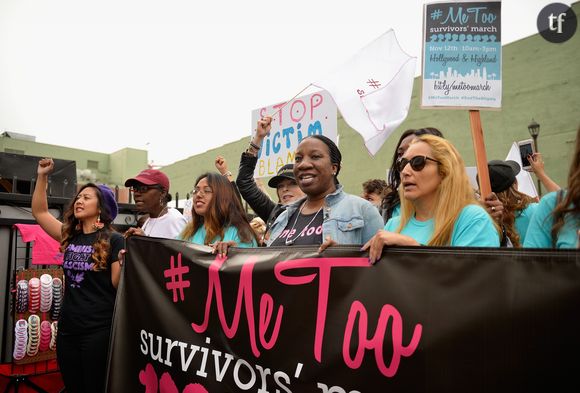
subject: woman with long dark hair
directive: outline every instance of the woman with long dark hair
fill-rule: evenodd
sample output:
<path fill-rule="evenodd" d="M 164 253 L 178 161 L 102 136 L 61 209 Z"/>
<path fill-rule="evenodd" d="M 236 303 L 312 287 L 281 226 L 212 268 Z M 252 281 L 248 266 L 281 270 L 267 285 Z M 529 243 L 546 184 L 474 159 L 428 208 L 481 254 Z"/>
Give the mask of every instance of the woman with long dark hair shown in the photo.
<path fill-rule="evenodd" d="M 577 129 L 575 150 L 569 172 L 567 189 L 546 194 L 540 201 L 538 207 L 531 220 L 523 247 L 544 248 L 579 248 L 580 212 L 580 128 Z"/>
<path fill-rule="evenodd" d="M 229 247 L 235 246 L 240 247 L 257 247 L 257 239 L 247 219 L 240 201 L 235 192 L 234 188 L 227 178 L 217 173 L 204 173 L 196 179 L 193 196 L 192 219 L 179 236 L 180 239 L 197 244 L 211 245 L 218 254 L 225 255 Z"/>
<path fill-rule="evenodd" d="M 120 276 L 120 266 L 117 257 L 123 245 L 123 237 L 110 226 L 119 211 L 113 192 L 106 186 L 89 183 L 81 188 L 68 208 L 64 211 L 62 223 L 49 213 L 46 190 L 49 175 L 54 169 L 53 159 L 46 158 L 39 161 L 37 172 L 38 176 L 32 200 L 32 213 L 39 225 L 53 238 L 61 244 L 61 250 L 64 254 L 63 265 L 65 276 L 65 288 L 63 305 L 58 323 L 57 346 L 57 359 L 67 392 L 72 393 L 103 392 L 105 386 L 109 338 L 117 287 Z"/>

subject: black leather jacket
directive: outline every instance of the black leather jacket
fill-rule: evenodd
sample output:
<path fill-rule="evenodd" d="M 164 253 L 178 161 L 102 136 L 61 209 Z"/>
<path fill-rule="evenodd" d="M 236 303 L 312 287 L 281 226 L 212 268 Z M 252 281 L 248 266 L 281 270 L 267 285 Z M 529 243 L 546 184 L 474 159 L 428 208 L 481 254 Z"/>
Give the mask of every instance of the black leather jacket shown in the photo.
<path fill-rule="evenodd" d="M 263 192 L 257 185 L 253 176 L 258 158 L 244 152 L 241 156 L 239 169 L 236 181 L 236 184 L 241 195 L 254 211 L 266 224 L 266 229 L 265 233 L 268 233 L 273 223 L 281 212 L 285 210 L 285 206 L 273 202 L 268 195 Z"/>

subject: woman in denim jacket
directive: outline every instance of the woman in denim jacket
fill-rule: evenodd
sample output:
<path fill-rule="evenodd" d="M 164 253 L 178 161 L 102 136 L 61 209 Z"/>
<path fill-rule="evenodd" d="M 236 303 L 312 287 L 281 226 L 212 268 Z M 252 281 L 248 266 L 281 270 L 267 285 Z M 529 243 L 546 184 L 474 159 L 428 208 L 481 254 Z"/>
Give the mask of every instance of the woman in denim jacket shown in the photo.
<path fill-rule="evenodd" d="M 337 178 L 340 168 L 341 154 L 335 143 L 323 135 L 315 135 L 304 138 L 299 144 L 295 154 L 294 174 L 296 181 L 306 197 L 289 205 L 285 211 L 281 213 L 273 224 L 268 246 L 321 245 L 320 251 L 333 244 L 365 244 L 383 225 L 382 217 L 376 208 L 367 201 L 359 197 L 345 193 Z"/>

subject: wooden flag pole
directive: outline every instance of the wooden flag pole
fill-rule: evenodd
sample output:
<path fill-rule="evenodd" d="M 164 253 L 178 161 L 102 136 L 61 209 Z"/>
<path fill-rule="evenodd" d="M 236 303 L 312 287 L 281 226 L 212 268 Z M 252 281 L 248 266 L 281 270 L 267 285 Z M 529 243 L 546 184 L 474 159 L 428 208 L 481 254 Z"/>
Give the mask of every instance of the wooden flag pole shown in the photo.
<path fill-rule="evenodd" d="M 486 152 L 480 114 L 480 110 L 469 110 L 470 122 L 477 169 L 482 200 L 491 194 L 491 189 Z"/>

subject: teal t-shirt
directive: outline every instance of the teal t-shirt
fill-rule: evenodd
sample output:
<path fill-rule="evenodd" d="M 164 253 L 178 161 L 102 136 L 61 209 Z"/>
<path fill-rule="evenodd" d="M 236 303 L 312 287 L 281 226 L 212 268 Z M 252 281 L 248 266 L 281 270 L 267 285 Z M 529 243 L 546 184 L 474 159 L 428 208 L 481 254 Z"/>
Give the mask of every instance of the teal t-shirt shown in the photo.
<path fill-rule="evenodd" d="M 401 206 L 399 202 L 394 208 L 392 212 L 391 218 L 399 217 L 401 214 Z"/>
<path fill-rule="evenodd" d="M 237 243 L 237 247 L 244 248 L 257 247 L 257 242 L 253 238 L 251 242 L 247 243 L 242 242 L 238 235 L 238 231 L 236 227 L 231 226 L 226 228 L 224 232 L 224 238 L 222 239 L 216 236 L 211 243 L 219 241 L 233 241 Z M 190 242 L 196 244 L 204 245 L 205 241 L 206 232 L 205 227 L 201 226 L 195 233 L 192 238 L 188 239 L 182 239 Z"/>
<path fill-rule="evenodd" d="M 500 242 L 499 234 L 493 223 L 492 219 L 486 211 L 479 205 L 468 205 L 462 209 L 455 223 L 451 239 L 450 246 L 461 247 L 500 247 Z M 421 244 L 426 245 L 433 235 L 434 224 L 433 219 L 425 221 L 418 221 L 413 216 L 402 230 L 401 234 L 411 237 Z M 389 219 L 384 229 L 388 231 L 395 232 L 400 224 L 400 216 Z"/>
<path fill-rule="evenodd" d="M 534 213 L 538 207 L 538 203 L 530 203 L 526 208 L 516 213 L 515 222 L 515 228 L 520 236 L 520 244 L 524 244 L 525 239 L 529 224 Z"/>
<path fill-rule="evenodd" d="M 557 203 L 558 195 L 557 191 L 545 195 L 540 201 L 533 216 L 529 224 L 524 244 L 524 247 L 533 248 L 552 248 L 551 230 L 553 225 L 553 219 L 552 212 Z M 580 217 L 576 216 L 574 217 L 569 214 L 564 217 L 564 223 L 559 232 L 556 241 L 556 248 L 576 248 L 578 240 L 578 231 L 580 224 Z"/>

